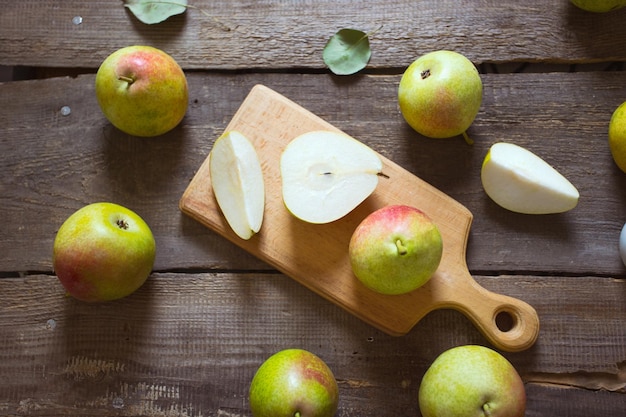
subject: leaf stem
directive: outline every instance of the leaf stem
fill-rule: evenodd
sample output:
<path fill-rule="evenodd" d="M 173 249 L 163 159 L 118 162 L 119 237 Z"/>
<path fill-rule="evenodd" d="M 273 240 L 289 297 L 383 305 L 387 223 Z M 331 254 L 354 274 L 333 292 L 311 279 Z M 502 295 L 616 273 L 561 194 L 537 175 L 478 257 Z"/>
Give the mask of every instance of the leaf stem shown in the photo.
<path fill-rule="evenodd" d="M 383 25 L 379 25 L 381 26 L 369 32 L 364 34 L 358 41 L 351 45 L 350 46 L 348 49 L 349 50 L 355 47 L 360 44 L 360 43 L 366 39 L 367 39 L 372 35 L 382 29 Z"/>
<path fill-rule="evenodd" d="M 197 10 L 206 16 L 214 20 L 214 22 L 221 26 L 223 30 L 227 31 L 231 31 L 231 28 L 225 24 L 215 17 L 211 15 L 203 9 L 197 6 L 186 4 L 185 5 L 172 1 L 153 0 L 155 1 L 146 1 L 145 4 L 160 4 L 173 5 L 191 9 Z"/>
<path fill-rule="evenodd" d="M 379 27 L 366 34 L 365 36 L 369 37 L 370 36 L 381 30 L 384 26 L 382 23 Z"/>

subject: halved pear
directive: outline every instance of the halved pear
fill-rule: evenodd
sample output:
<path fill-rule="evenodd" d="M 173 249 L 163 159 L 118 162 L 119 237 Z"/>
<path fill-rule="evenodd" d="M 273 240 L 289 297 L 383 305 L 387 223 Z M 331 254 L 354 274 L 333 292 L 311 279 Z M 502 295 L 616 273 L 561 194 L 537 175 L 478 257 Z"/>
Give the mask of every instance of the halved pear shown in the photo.
<path fill-rule="evenodd" d="M 282 181 L 282 193 L 285 206 L 294 216 L 306 222 L 319 224 L 332 222 L 346 215 L 360 204 L 375 190 L 382 167 L 382 160 L 376 152 L 364 144 L 345 134 L 331 131 L 312 131 L 297 137 L 288 144 L 281 155 L 280 166 Z"/>
<path fill-rule="evenodd" d="M 265 193 L 262 169 L 258 156 L 252 142 L 241 133 L 234 131 L 230 131 L 225 133 L 216 140 L 210 153 L 209 165 L 211 184 L 218 204 L 232 230 L 241 238 L 247 240 L 260 230 L 263 220 L 265 201 Z"/>
<path fill-rule="evenodd" d="M 526 214 L 547 214 L 564 212 L 572 209 L 577 205 L 579 198 L 579 192 L 566 178 L 541 158 L 526 149 L 512 143 L 495 143 L 490 149 L 483 162 L 481 172 L 481 181 L 486 194 L 495 202 L 502 207 L 511 211 Z"/>

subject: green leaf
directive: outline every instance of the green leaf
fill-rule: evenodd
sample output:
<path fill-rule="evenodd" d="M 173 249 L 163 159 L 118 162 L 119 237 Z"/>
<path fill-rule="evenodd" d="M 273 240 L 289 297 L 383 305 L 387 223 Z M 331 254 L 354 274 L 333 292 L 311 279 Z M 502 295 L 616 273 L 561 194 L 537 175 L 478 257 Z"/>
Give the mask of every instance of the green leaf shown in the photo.
<path fill-rule="evenodd" d="M 371 51 L 369 41 L 369 35 L 361 31 L 353 29 L 341 29 L 329 39 L 323 51 L 323 60 L 332 72 L 338 75 L 351 75 L 365 68 L 371 57 Z"/>
<path fill-rule="evenodd" d="M 154 24 L 159 23 L 174 15 L 180 14 L 186 12 L 188 0 L 123 0 L 125 6 L 142 22 L 146 24 Z"/>

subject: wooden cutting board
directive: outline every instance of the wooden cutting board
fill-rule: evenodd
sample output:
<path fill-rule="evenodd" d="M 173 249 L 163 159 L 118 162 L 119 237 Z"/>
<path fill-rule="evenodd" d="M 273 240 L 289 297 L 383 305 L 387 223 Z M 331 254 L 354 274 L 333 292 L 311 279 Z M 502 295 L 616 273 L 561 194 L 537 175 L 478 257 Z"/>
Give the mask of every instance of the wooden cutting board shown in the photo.
<path fill-rule="evenodd" d="M 266 192 L 266 204 L 263 224 L 259 233 L 247 241 L 236 236 L 226 222 L 213 195 L 210 180 L 208 155 L 180 199 L 180 210 L 315 292 L 390 335 L 403 335 L 410 331 L 420 319 L 432 310 L 446 308 L 458 310 L 467 316 L 493 345 L 502 350 L 519 351 L 530 347 L 538 337 L 539 323 L 537 314 L 531 306 L 517 299 L 491 292 L 478 285 L 469 273 L 465 258 L 467 241 L 473 215 L 458 202 L 381 155 L 385 177 L 381 177 L 375 192 L 350 214 L 330 224 L 310 224 L 293 217 L 286 209 L 282 201 L 279 161 L 283 148 L 296 136 L 312 130 L 339 130 L 327 122 L 276 92 L 258 84 L 251 91 L 224 131 L 236 130 L 248 137 L 255 145 L 263 169 Z M 366 288 L 353 275 L 348 256 L 349 240 L 355 228 L 370 212 L 389 204 L 407 204 L 421 209 L 435 221 L 442 234 L 445 249 L 439 268 L 427 284 L 411 293 L 397 296 L 381 295 Z M 508 327 L 499 326 L 502 316 Z"/>

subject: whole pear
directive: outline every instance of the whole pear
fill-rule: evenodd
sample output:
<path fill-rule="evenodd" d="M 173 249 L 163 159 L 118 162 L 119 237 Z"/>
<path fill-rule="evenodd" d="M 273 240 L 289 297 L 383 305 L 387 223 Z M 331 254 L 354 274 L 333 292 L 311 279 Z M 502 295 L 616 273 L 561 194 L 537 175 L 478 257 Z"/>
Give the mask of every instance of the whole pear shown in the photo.
<path fill-rule="evenodd" d="M 401 79 L 398 90 L 398 101 L 401 112 L 408 124 L 419 133 L 425 136 L 435 138 L 447 138 L 459 135 L 466 135 L 466 131 L 473 122 L 481 106 L 483 88 L 481 78 L 474 64 L 461 54 L 453 51 L 441 50 L 425 54 L 413 62 L 406 70 Z"/>
<path fill-rule="evenodd" d="M 626 6 L 626 0 L 570 0 L 572 4 L 573 4 L 583 10 L 591 12 L 600 13 L 605 13 L 610 11 L 619 9 Z"/>
<path fill-rule="evenodd" d="M 419 407 L 423 417 L 471 417 L 480 416 L 503 417 L 524 417 L 526 405 L 526 395 L 523 382 L 513 365 L 499 353 L 484 346 L 472 345 L 465 345 L 449 349 L 436 358 L 424 375 L 419 390 Z"/>
<path fill-rule="evenodd" d="M 338 388 L 337 383 L 332 372 L 325 362 L 315 354 L 303 349 L 286 349 L 278 352 L 269 357 L 257 370 L 250 385 L 249 396 L 251 410 L 254 417 L 334 417 L 338 407 Z"/>
<path fill-rule="evenodd" d="M 151 137 L 166 133 L 178 125 L 185 115 L 188 104 L 188 87 L 186 77 L 182 69 L 174 59 L 162 50 L 150 46 L 136 45 L 122 48 L 115 51 L 102 62 L 96 74 L 95 85 L 96 96 L 102 112 L 113 125 L 124 132 L 134 136 Z"/>
<path fill-rule="evenodd" d="M 419 288 L 429 280 L 439 266 L 443 251 L 443 242 L 438 226 L 422 211 L 409 205 L 388 205 L 369 214 L 356 228 L 349 243 L 349 257 L 354 274 L 365 286 L 381 294 L 394 295 L 404 294 Z"/>
<path fill-rule="evenodd" d="M 609 123 L 608 138 L 610 151 L 616 164 L 622 171 L 626 173 L 626 102 L 624 102 L 613 113 Z"/>
<path fill-rule="evenodd" d="M 143 285 L 151 272 L 155 258 L 156 248 L 154 237 L 149 227 L 141 217 L 130 209 L 113 203 L 100 202 L 87 205 L 77 210 L 65 220 L 57 232 L 53 246 L 53 266 L 58 278 L 69 294 L 79 300 L 91 302 L 115 300 L 129 295 Z"/>

